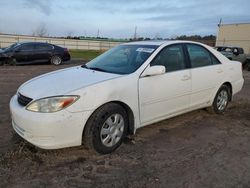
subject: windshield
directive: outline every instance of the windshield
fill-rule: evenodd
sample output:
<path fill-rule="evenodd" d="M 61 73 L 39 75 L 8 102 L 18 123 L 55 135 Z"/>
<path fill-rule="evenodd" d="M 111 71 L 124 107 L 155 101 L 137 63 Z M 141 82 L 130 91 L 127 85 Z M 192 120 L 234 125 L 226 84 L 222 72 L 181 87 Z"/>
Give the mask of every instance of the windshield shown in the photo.
<path fill-rule="evenodd" d="M 13 44 L 8 47 L 4 49 L 5 52 L 10 51 L 14 48 L 20 45 L 20 43 L 15 43 Z"/>
<path fill-rule="evenodd" d="M 120 45 L 106 52 L 88 63 L 84 67 L 95 70 L 100 71 L 118 74 L 129 74 L 137 70 L 149 57 L 155 50 L 158 46 L 156 45 Z"/>

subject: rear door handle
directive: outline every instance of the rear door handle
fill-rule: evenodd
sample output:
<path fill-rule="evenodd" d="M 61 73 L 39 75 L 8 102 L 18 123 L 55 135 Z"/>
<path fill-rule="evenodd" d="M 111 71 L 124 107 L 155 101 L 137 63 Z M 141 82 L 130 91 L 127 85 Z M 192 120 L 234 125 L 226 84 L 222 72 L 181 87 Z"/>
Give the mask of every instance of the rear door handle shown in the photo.
<path fill-rule="evenodd" d="M 184 75 L 181 80 L 184 81 L 189 80 L 191 77 L 192 76 Z"/>

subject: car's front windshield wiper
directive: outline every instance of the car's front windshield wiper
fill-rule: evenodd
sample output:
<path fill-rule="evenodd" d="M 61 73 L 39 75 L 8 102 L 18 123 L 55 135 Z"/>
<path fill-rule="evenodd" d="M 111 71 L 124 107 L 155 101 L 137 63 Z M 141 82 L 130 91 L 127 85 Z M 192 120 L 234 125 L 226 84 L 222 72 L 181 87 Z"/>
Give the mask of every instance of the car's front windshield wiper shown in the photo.
<path fill-rule="evenodd" d="M 86 64 L 84 64 L 80 67 L 84 68 L 89 69 Z"/>
<path fill-rule="evenodd" d="M 95 71 L 108 72 L 108 71 L 101 68 L 95 67 L 88 67 L 88 69 L 95 70 Z"/>
<path fill-rule="evenodd" d="M 80 67 L 84 68 L 97 71 L 104 72 L 109 72 L 109 71 L 96 67 L 89 67 L 85 64 Z"/>

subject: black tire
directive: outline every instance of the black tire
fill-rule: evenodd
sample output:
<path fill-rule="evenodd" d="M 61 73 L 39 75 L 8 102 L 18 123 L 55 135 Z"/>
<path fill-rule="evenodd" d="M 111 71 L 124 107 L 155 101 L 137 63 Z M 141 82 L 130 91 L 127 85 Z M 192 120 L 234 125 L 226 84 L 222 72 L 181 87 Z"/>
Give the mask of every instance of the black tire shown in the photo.
<path fill-rule="evenodd" d="M 55 56 L 52 56 L 50 60 L 51 64 L 58 66 L 59 65 L 62 63 L 62 58 L 59 56 L 57 55 L 53 55 Z"/>
<path fill-rule="evenodd" d="M 93 113 L 85 126 L 83 134 L 83 143 L 87 149 L 102 154 L 107 154 L 112 152 L 116 150 L 122 143 L 127 133 L 128 127 L 128 117 L 126 112 L 124 108 L 118 104 L 114 103 L 110 103 L 103 106 L 98 109 Z M 102 140 L 101 131 L 108 119 L 115 114 L 119 114 L 123 119 L 124 124 L 123 129 L 122 136 L 116 137 L 114 138 L 117 139 L 118 137 L 119 141 L 117 143 L 112 146 L 109 147 L 105 146 Z"/>
<path fill-rule="evenodd" d="M 250 61 L 246 66 L 248 71 L 250 71 Z"/>
<path fill-rule="evenodd" d="M 243 69 L 250 70 L 250 59 L 248 59 L 242 64 L 243 68 Z"/>
<path fill-rule="evenodd" d="M 229 88 L 227 87 L 229 86 L 224 85 L 223 84 L 217 92 L 212 105 L 209 109 L 208 107 L 209 112 L 215 113 L 218 114 L 223 114 L 225 111 L 232 96 L 230 95 L 232 95 Z M 228 98 L 223 102 L 222 103 L 221 102 L 222 106 L 219 105 L 220 97 L 223 93 L 224 94 L 228 96 L 224 98 Z"/>

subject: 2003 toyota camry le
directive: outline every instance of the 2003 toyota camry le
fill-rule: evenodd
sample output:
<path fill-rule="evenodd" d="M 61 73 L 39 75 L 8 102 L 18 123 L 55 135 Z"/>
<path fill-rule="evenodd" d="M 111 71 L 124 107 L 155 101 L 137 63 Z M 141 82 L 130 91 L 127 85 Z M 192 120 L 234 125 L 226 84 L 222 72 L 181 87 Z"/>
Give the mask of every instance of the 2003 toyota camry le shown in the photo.
<path fill-rule="evenodd" d="M 84 144 L 87 148 L 102 154 L 110 153 L 120 146 L 125 136 L 129 134 L 134 134 L 138 128 L 193 110 L 210 107 L 213 112 L 220 114 L 224 112 L 233 95 L 240 91 L 243 85 L 242 67 L 241 63 L 229 60 L 224 56 L 209 46 L 199 43 L 184 41 L 152 41 L 148 42 L 138 42 L 123 44 L 111 49 L 85 65 L 68 68 L 45 74 L 24 83 L 10 101 L 10 106 L 13 128 L 18 134 L 29 142 L 41 148 L 48 149 L 56 149 Z"/>

